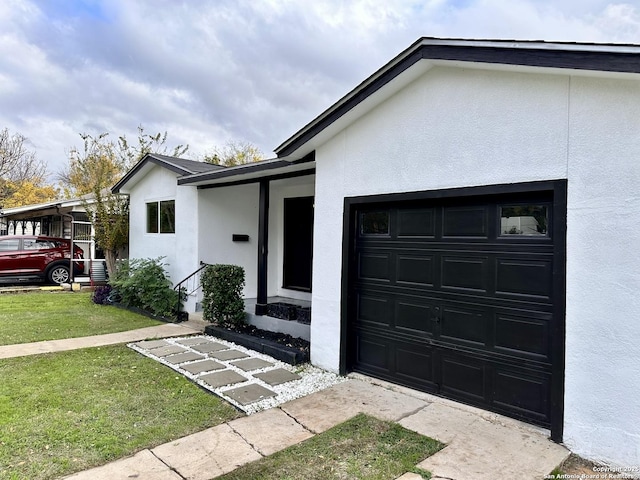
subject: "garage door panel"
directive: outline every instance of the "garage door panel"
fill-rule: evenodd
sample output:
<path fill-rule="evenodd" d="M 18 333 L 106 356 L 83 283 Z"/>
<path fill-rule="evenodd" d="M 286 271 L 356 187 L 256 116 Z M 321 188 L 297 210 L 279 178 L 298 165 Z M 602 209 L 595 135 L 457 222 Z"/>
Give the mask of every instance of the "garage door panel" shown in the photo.
<path fill-rule="evenodd" d="M 435 263 L 433 255 L 422 255 L 424 256 L 396 254 L 396 277 L 398 283 L 410 284 L 420 286 L 433 287 L 435 274 Z"/>
<path fill-rule="evenodd" d="M 476 309 L 466 308 L 463 306 L 456 307 L 450 306 L 446 306 L 441 309 L 440 335 L 442 339 L 448 341 L 461 342 L 479 347 L 485 347 L 487 343 L 487 332 L 488 312 Z"/>
<path fill-rule="evenodd" d="M 493 401 L 497 408 L 504 409 L 515 415 L 538 419 L 543 422 L 549 419 L 550 377 L 531 372 L 510 370 L 504 368 L 496 367 L 493 371 Z"/>
<path fill-rule="evenodd" d="M 395 373 L 403 379 L 403 383 L 416 384 L 414 383 L 434 385 L 433 370 L 433 356 L 430 348 L 416 348 L 415 345 L 399 343 L 395 348 L 396 362 L 395 360 L 396 369 Z"/>
<path fill-rule="evenodd" d="M 495 325 L 494 329 L 495 335 L 495 349 L 503 353 L 533 358 L 538 360 L 549 361 L 550 357 L 550 336 L 549 331 L 552 315 L 540 312 L 530 312 L 526 315 L 509 313 L 497 312 L 495 316 Z"/>
<path fill-rule="evenodd" d="M 357 321 L 360 323 L 368 323 L 374 326 L 389 327 L 393 324 L 393 303 L 391 299 L 385 296 L 377 295 L 358 294 L 357 305 Z"/>
<path fill-rule="evenodd" d="M 358 334 L 355 338 L 355 356 L 354 360 L 360 365 L 360 368 L 368 370 L 376 370 L 380 373 L 390 373 L 390 349 L 389 342 L 384 339 L 385 338 Z"/>
<path fill-rule="evenodd" d="M 444 207 L 443 212 L 443 223 L 442 234 L 443 238 L 452 237 L 466 237 L 487 238 L 489 233 L 489 216 L 487 206 L 456 206 L 454 207 Z"/>
<path fill-rule="evenodd" d="M 350 246 L 348 320 L 348 368 L 545 426 L 550 427 L 551 384 L 557 385 L 552 333 L 557 330 L 558 309 L 553 300 L 558 288 L 554 271 L 559 237 L 543 232 L 505 233 L 501 230 L 504 214 L 509 213 L 509 222 L 526 227 L 533 216 L 544 231 L 554 217 L 548 191 L 518 194 L 493 194 L 479 197 L 417 199 L 413 195 L 405 201 L 368 203 L 362 210 L 355 206 L 354 226 L 363 212 L 372 212 L 370 226 L 353 228 Z M 545 208 L 542 216 L 527 206 L 539 204 Z"/>
<path fill-rule="evenodd" d="M 442 288 L 473 290 L 480 292 L 486 293 L 488 289 L 488 267 L 489 261 L 487 257 L 459 256 L 449 256 L 443 255 L 442 260 Z"/>
<path fill-rule="evenodd" d="M 433 333 L 433 328 L 434 324 L 432 310 L 432 305 L 426 303 L 417 299 L 397 299 L 395 309 L 395 325 L 397 330 L 412 335 L 426 335 L 431 336 Z"/>
<path fill-rule="evenodd" d="M 444 354 L 441 360 L 441 385 L 440 390 L 442 394 L 456 397 L 482 404 L 486 403 L 487 392 L 485 388 L 486 380 L 485 368 L 483 363 L 474 359 L 456 355 L 456 356 Z"/>
<path fill-rule="evenodd" d="M 391 270 L 391 253 L 382 253 L 360 252 L 358 260 L 358 266 L 359 278 L 363 280 L 373 280 L 385 282 L 390 282 Z"/>
<path fill-rule="evenodd" d="M 431 238 L 435 237 L 435 208 L 414 208 L 402 210 L 398 211 L 397 230 L 397 235 L 399 238 L 408 237 L 416 237 Z"/>
<path fill-rule="evenodd" d="M 551 298 L 552 290 L 552 259 L 519 259 L 497 258 L 496 275 L 496 293 L 505 294 L 538 297 L 547 300 Z"/>

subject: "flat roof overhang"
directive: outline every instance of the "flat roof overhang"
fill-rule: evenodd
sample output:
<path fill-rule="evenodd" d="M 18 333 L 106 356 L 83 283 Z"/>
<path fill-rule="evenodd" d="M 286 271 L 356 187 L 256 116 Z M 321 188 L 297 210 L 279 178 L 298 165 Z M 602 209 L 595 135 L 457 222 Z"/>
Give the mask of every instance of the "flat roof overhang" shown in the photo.
<path fill-rule="evenodd" d="M 227 168 L 222 170 L 185 176 L 178 179 L 178 185 L 189 185 L 201 188 L 212 188 L 258 182 L 262 180 L 271 180 L 315 174 L 315 155 L 312 151 L 311 154 L 297 161 L 281 158 L 271 159 Z"/>

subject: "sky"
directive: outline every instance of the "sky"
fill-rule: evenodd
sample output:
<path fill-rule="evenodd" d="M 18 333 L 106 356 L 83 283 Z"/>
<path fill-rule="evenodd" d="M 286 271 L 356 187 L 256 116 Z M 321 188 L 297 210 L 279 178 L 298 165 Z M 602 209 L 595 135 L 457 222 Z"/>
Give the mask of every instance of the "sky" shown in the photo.
<path fill-rule="evenodd" d="M 82 146 L 80 134 L 124 136 L 135 141 L 139 124 L 149 133 L 168 132 L 168 146 L 190 145 L 186 157 L 198 159 L 229 142 L 254 144 L 269 158 L 274 156 L 272 150 L 420 37 L 535 40 L 622 43 L 640 43 L 640 0 L 615 1 L 589 0 L 189 0 L 0 0 L 0 128 L 26 136 L 28 147 L 47 162 L 51 178 L 67 164 L 70 149 Z"/>

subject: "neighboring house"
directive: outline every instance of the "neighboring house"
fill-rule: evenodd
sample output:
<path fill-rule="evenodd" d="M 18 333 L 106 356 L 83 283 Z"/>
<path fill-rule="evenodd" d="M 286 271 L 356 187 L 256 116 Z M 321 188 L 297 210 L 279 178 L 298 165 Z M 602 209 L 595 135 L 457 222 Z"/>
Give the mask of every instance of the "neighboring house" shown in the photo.
<path fill-rule="evenodd" d="M 96 248 L 93 229 L 85 208 L 86 203 L 93 203 L 92 195 L 77 198 L 57 200 L 45 203 L 0 209 L 0 235 L 40 235 L 70 239 L 84 251 L 85 273 L 88 275 L 93 263 L 103 261 L 103 254 Z M 89 276 L 85 279 L 89 282 Z M 80 281 L 84 279 L 75 278 Z"/>
<path fill-rule="evenodd" d="M 421 39 L 417 41 L 277 148 L 278 158 L 244 166 L 199 170 L 170 158 L 148 155 L 114 189 L 131 197 L 131 257 L 168 256 L 174 282 L 194 271 L 200 262 L 241 264 L 247 271 L 246 297 L 255 299 L 255 313 L 263 317 L 272 295 L 312 301 L 310 336 L 312 363 L 340 373 L 356 371 L 512 416 L 550 429 L 551 437 L 584 456 L 625 466 L 640 466 L 640 254 L 640 46 L 501 41 Z"/>

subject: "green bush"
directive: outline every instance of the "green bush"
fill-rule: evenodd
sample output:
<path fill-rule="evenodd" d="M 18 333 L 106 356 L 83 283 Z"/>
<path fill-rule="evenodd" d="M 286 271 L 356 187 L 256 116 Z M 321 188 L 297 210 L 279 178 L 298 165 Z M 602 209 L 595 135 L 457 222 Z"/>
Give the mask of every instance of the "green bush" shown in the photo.
<path fill-rule="evenodd" d="M 175 316 L 178 302 L 177 294 L 167 276 L 165 265 L 162 261 L 163 257 L 153 259 L 134 259 L 122 261 L 118 266 L 115 275 L 111 276 L 109 282 L 113 289 L 117 291 L 121 299 L 120 303 L 125 306 L 138 308 L 158 316 L 171 317 Z"/>
<path fill-rule="evenodd" d="M 218 265 L 208 265 L 203 271 L 201 277 L 201 283 L 203 291 L 203 319 L 222 325 L 239 325 L 245 323 L 244 303 L 241 296 L 245 281 L 245 272 L 241 266 L 216 264 Z"/>

